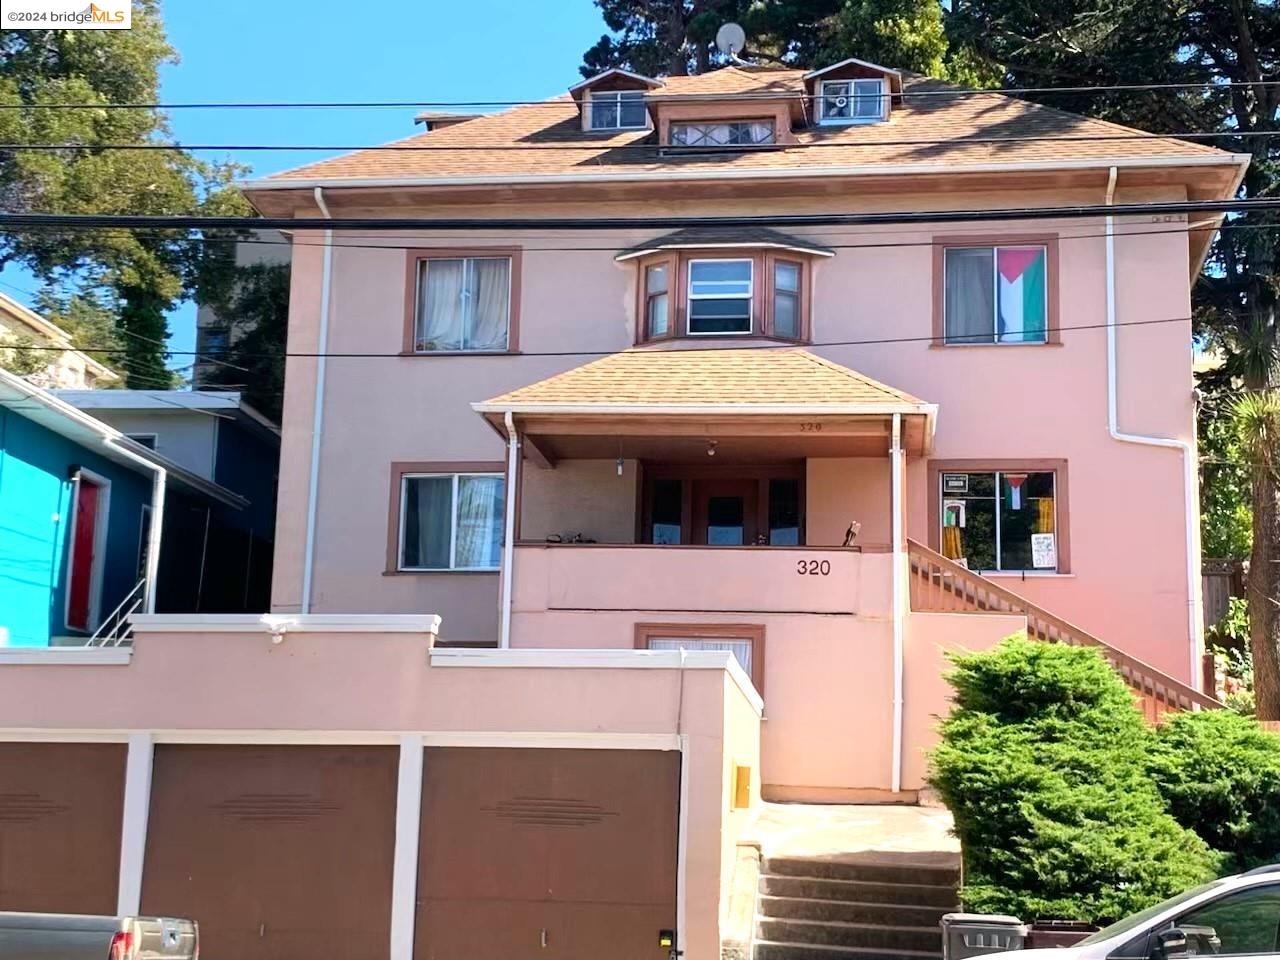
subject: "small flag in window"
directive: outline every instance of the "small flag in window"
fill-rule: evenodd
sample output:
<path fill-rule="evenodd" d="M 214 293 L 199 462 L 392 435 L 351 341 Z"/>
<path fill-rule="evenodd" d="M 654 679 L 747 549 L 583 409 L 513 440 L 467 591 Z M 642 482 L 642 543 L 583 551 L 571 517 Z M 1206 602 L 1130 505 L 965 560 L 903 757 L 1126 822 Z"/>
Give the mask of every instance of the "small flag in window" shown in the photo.
<path fill-rule="evenodd" d="M 1006 474 L 1005 478 L 1009 486 L 1009 508 L 1012 510 L 1020 510 L 1023 505 L 1023 495 L 1022 491 L 1023 485 L 1027 479 L 1026 475 L 1010 474 Z"/>

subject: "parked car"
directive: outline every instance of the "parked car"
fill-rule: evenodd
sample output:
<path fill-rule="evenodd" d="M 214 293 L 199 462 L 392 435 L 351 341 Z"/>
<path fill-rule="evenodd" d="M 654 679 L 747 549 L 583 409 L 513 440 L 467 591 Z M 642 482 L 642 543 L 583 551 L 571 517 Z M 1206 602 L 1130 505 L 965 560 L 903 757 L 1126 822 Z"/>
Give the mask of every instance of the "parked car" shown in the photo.
<path fill-rule="evenodd" d="M 1274 957 L 1280 952 L 1280 863 L 1204 884 L 1110 925 L 1071 947 L 1027 950 L 989 955 L 982 960 L 1075 960 L 1173 960 L 1177 958 L 1221 955 L 1235 958 Z"/>
<path fill-rule="evenodd" d="M 0 960 L 199 960 L 199 936 L 197 923 L 184 919 L 145 917 L 124 917 L 71 914 L 0 912 Z"/>

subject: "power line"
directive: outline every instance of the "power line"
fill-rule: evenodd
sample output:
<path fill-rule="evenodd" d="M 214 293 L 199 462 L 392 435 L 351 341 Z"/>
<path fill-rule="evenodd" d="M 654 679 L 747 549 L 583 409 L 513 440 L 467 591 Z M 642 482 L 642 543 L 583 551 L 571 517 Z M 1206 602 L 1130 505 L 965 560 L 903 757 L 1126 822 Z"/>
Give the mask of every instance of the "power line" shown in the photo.
<path fill-rule="evenodd" d="M 177 215 L 0 214 L 0 229 L 93 228 L 227 230 L 362 230 L 379 231 L 430 230 L 453 231 L 546 229 L 599 231 L 603 230 L 777 227 L 905 225 L 910 224 L 1082 218 L 1089 217 L 1223 213 L 1280 210 L 1280 197 L 1243 200 L 1164 201 L 1107 205 L 1097 204 L 1066 206 L 820 214 L 610 218 L 322 218 L 224 217 Z"/>
<path fill-rule="evenodd" d="M 787 342 L 760 344 L 736 348 L 759 350 L 823 347 L 881 345 L 905 343 L 927 343 L 952 344 L 956 339 L 928 334 L 928 336 L 876 338 L 853 340 L 814 341 L 802 344 Z M 243 359 L 413 359 L 400 352 L 320 352 L 238 353 L 229 349 L 216 352 L 222 354 L 234 354 Z M 1191 323 L 1195 318 L 1187 316 L 1143 320 L 1047 327 L 1046 336 L 1064 332 L 1104 329 L 1109 326 L 1124 327 L 1136 327 L 1172 323 Z M 515 355 L 533 357 L 599 357 L 610 356 L 622 350 L 588 351 L 537 351 L 521 350 Z M 711 345 L 683 348 L 682 353 L 720 350 L 724 347 Z M 458 359 L 469 357 L 473 359 L 495 356 L 486 353 L 468 354 L 464 352 L 449 355 Z M 51 351 L 74 349 L 53 346 L 36 346 L 29 349 Z M 171 356 L 196 356 L 196 351 L 166 351 Z M 112 348 L 101 352 L 125 352 Z M 973 339 L 975 343 L 990 342 Z"/>
<path fill-rule="evenodd" d="M 72 150 L 219 152 L 405 152 L 409 153 L 452 152 L 567 152 L 582 153 L 649 152 L 669 158 L 677 156 L 705 156 L 709 148 L 634 142 L 615 144 L 602 140 L 582 140 L 574 142 L 542 143 L 513 143 L 506 141 L 489 144 L 477 142 L 454 144 L 396 142 L 380 144 L 189 144 L 178 142 L 112 143 L 0 143 L 0 151 L 54 152 Z M 713 152 L 735 155 L 757 153 L 773 153 L 815 149 L 929 146 L 954 145 L 958 146 L 1039 143 L 1070 143 L 1156 140 L 1243 139 L 1280 136 L 1280 131 L 1256 131 L 1184 131 L 1157 133 L 1141 131 L 1111 134 L 1081 134 L 932 138 L 913 138 L 815 141 L 716 146 Z"/>
<path fill-rule="evenodd" d="M 114 102 L 43 103 L 0 104 L 0 110 L 86 110 L 119 109 L 169 110 L 190 109 L 383 109 L 474 107 L 509 107 L 526 106 L 563 108 L 572 102 L 561 97 L 537 100 L 376 100 L 354 101 L 256 101 Z M 1280 81 L 1210 81 L 1195 82 L 1081 85 L 1071 86 L 984 89 L 976 88 L 953 88 L 889 92 L 870 96 L 915 99 L 981 97 L 1017 97 L 1030 94 L 1044 95 L 1191 90 L 1227 90 L 1235 87 L 1266 88 L 1280 85 Z M 701 101 L 718 101 L 730 97 L 735 100 L 771 101 L 818 100 L 822 96 L 797 91 L 788 93 L 724 93 L 656 94 L 646 98 L 651 102 L 673 101 L 683 103 Z"/>

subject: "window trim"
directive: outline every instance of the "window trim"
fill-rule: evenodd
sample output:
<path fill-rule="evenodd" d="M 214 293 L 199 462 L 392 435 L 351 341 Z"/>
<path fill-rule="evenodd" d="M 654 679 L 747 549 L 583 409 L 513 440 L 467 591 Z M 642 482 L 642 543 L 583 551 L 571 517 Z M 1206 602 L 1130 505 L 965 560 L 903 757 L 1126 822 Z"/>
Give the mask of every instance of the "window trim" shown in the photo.
<path fill-rule="evenodd" d="M 403 499 L 404 481 L 406 477 L 429 476 L 500 476 L 504 482 L 504 502 L 508 493 L 505 489 L 505 464 L 501 461 L 441 461 L 437 462 L 397 461 L 390 464 L 390 489 L 386 562 L 384 575 L 495 574 L 500 572 L 500 565 L 492 568 L 460 567 L 438 568 L 402 567 L 400 562 L 403 542 Z M 451 529 L 456 528 L 456 483 L 455 479 L 454 515 L 451 521 Z"/>
<path fill-rule="evenodd" d="M 520 309 L 522 282 L 522 248 L 506 246 L 450 248 L 446 247 L 410 249 L 406 251 L 405 314 L 401 351 L 401 357 L 450 357 L 503 356 L 519 353 Z M 416 349 L 417 312 L 422 261 L 437 259 L 464 259 L 469 258 L 491 259 L 506 258 L 510 260 L 509 275 L 509 294 L 507 347 L 503 350 L 468 350 L 422 351 Z"/>
<path fill-rule="evenodd" d="M 642 130 L 650 129 L 648 109 L 644 108 L 644 122 L 639 125 L 622 125 L 622 94 L 639 94 L 639 102 L 644 106 L 645 91 L 633 89 L 615 89 L 611 90 L 588 90 L 586 94 L 587 120 L 586 132 Z M 610 100 L 611 98 L 617 107 L 618 124 L 606 126 L 595 126 L 595 100 Z"/>
<path fill-rule="evenodd" d="M 638 277 L 637 304 L 636 343 L 646 343 L 659 342 L 672 339 L 679 335 L 678 330 L 681 314 L 679 307 L 679 294 L 677 284 L 679 277 L 680 265 L 679 258 L 672 253 L 659 256 L 641 258 Z M 648 330 L 648 308 L 651 297 L 659 295 L 650 293 L 647 288 L 648 272 L 651 267 L 666 266 L 667 286 L 666 290 L 668 309 L 666 333 L 658 336 L 650 336 Z"/>
<path fill-rule="evenodd" d="M 952 349 L 1011 348 L 1023 347 L 1034 348 L 1061 344 L 1059 268 L 1059 236 L 1056 232 L 1020 235 L 979 234 L 975 235 L 940 235 L 932 237 L 933 271 L 933 335 L 930 346 Z M 1046 252 L 1046 338 L 1042 341 L 948 343 L 946 337 L 946 295 L 945 272 L 946 252 L 947 248 L 1008 247 L 1020 247 L 1043 246 Z"/>
<path fill-rule="evenodd" d="M 1071 574 L 1069 477 L 1067 459 L 1022 458 L 1018 459 L 953 459 L 928 461 L 929 492 L 928 503 L 928 545 L 936 552 L 941 553 L 941 475 L 945 473 L 1002 472 L 1053 472 L 1055 476 L 1055 544 L 1058 563 L 1055 571 L 1021 571 L 1017 570 L 975 571 L 975 573 L 990 573 L 1000 576 L 1058 576 Z"/>
<path fill-rule="evenodd" d="M 715 257 L 701 256 L 693 256 L 687 260 L 684 275 L 685 329 L 685 337 L 749 337 L 756 334 L 756 322 L 759 311 L 756 301 L 759 292 L 756 277 L 758 266 L 758 257 L 732 256 Z M 749 288 L 745 296 L 740 294 L 722 295 L 694 294 L 692 274 L 694 265 L 710 262 L 747 263 L 750 267 Z M 692 316 L 692 301 L 697 300 L 729 300 L 745 300 L 748 306 L 748 326 L 747 330 L 695 332 L 691 330 Z"/>
<path fill-rule="evenodd" d="M 670 637 L 674 634 L 700 640 L 749 640 L 752 648 L 751 656 L 752 666 L 750 679 L 758 694 L 764 696 L 765 642 L 765 627 L 761 624 L 728 623 L 658 623 L 643 622 L 634 624 L 634 647 L 638 650 L 648 650 L 650 638 Z"/>
<path fill-rule="evenodd" d="M 805 268 L 811 265 L 798 258 L 770 253 L 765 256 L 765 278 L 767 285 L 765 299 L 768 306 L 768 335 L 776 339 L 800 343 L 808 340 L 809 299 L 811 270 Z M 795 294 L 797 305 L 797 330 L 795 336 L 786 335 L 778 332 L 776 324 L 777 315 L 776 302 L 778 291 L 776 287 L 776 269 L 779 264 L 794 265 L 798 270 L 798 288 Z"/>
<path fill-rule="evenodd" d="M 888 99 L 887 80 L 883 78 L 867 77 L 826 78 L 821 80 L 818 87 L 819 125 L 841 126 L 871 124 L 884 122 L 888 115 Z M 825 111 L 827 84 L 851 84 L 849 98 L 853 100 L 857 96 L 854 85 L 859 82 L 873 82 L 879 84 L 879 114 L 875 117 L 827 117 Z"/>

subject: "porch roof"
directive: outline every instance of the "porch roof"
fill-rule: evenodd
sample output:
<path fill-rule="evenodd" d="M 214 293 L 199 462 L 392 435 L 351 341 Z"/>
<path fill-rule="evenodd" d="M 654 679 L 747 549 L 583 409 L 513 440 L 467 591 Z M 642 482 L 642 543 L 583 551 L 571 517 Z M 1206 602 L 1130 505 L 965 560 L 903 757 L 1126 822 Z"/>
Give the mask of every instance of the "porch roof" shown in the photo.
<path fill-rule="evenodd" d="M 724 461 L 759 462 L 820 456 L 875 456 L 888 450 L 893 414 L 903 414 L 903 444 L 910 454 L 920 455 L 931 449 L 937 406 L 800 348 L 665 348 L 630 348 L 472 406 L 505 438 L 508 417 L 525 438 L 526 453 L 545 467 L 562 458 L 637 457 L 672 461 L 701 460 L 713 449 Z"/>
<path fill-rule="evenodd" d="M 613 354 L 472 406 L 481 414 L 529 413 L 622 414 L 809 414 L 820 413 L 851 415 L 921 414 L 933 417 L 937 406 L 800 348 L 633 349 Z"/>

